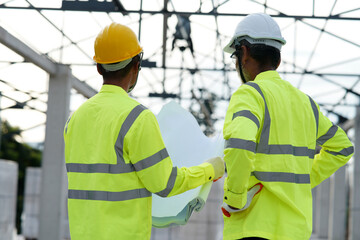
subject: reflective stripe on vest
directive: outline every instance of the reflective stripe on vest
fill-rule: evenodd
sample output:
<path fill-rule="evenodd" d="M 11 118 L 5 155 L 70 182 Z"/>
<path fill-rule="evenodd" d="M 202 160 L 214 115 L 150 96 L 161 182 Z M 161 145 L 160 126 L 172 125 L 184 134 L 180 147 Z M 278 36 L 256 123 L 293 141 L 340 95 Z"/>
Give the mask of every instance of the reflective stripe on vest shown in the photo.
<path fill-rule="evenodd" d="M 294 147 L 290 145 L 268 145 L 269 150 L 270 154 L 287 154 L 295 156 L 305 156 L 309 157 L 311 156 L 313 158 L 315 154 L 315 150 L 309 149 L 306 147 Z M 231 138 L 225 141 L 225 148 L 234 148 L 246 150 L 256 153 L 256 146 L 257 146 L 255 142 L 247 140 L 234 138 Z"/>
<path fill-rule="evenodd" d="M 299 174 L 284 172 L 265 172 L 255 171 L 250 174 L 255 177 L 260 181 L 267 182 L 283 182 L 290 183 L 305 184 L 309 184 L 310 182 L 310 174 Z"/>
<path fill-rule="evenodd" d="M 325 150 L 326 152 L 331 154 L 335 156 L 339 155 L 348 156 L 354 153 L 354 148 L 352 145 L 351 147 L 345 148 L 340 151 L 341 152 L 337 152 L 326 150 Z"/>
<path fill-rule="evenodd" d="M 315 103 L 311 97 L 309 96 L 308 95 L 311 105 L 314 115 L 316 122 L 316 138 L 318 133 L 319 117 L 319 112 L 317 107 Z"/>
<path fill-rule="evenodd" d="M 331 125 L 333 126 L 331 127 L 330 128 L 327 132 L 327 133 L 317 139 L 317 144 L 321 146 L 322 145 L 327 141 L 333 137 L 336 133 L 338 129 L 339 128 L 335 125 Z"/>
<path fill-rule="evenodd" d="M 163 149 L 156 153 L 151 156 L 139 161 L 133 165 L 136 171 L 140 171 L 144 169 L 148 168 L 158 163 L 169 156 L 168 152 L 167 151 L 166 148 Z"/>
<path fill-rule="evenodd" d="M 147 168 L 152 166 L 161 161 L 169 156 L 166 147 L 158 152 L 151 156 L 140 161 L 133 165 L 131 164 L 94 164 L 66 163 L 67 172 L 90 173 L 107 173 L 114 174 L 127 173 L 135 171 L 140 171 Z"/>
<path fill-rule="evenodd" d="M 177 167 L 173 167 L 172 171 L 169 178 L 167 185 L 165 189 L 155 194 L 162 197 L 167 197 L 173 188 L 174 187 L 177 175 Z"/>
<path fill-rule="evenodd" d="M 91 200 L 110 201 L 123 201 L 141 198 L 149 197 L 152 195 L 151 194 L 147 189 L 143 188 L 141 189 L 135 189 L 126 191 L 118 192 L 98 191 L 76 190 L 69 189 L 68 192 L 68 198 L 71 199 Z"/>
<path fill-rule="evenodd" d="M 140 114 L 140 113 L 146 109 L 143 105 L 138 105 L 131 111 L 125 120 L 122 125 L 117 139 L 115 144 L 115 148 L 117 159 L 117 164 L 119 165 L 123 165 L 123 167 L 128 169 L 134 171 L 134 167 L 131 163 L 127 164 L 125 162 L 123 156 L 123 145 L 125 136 L 129 130 L 132 125 Z"/>
<path fill-rule="evenodd" d="M 108 164 L 100 163 L 94 164 L 72 163 L 66 163 L 67 172 L 88 173 L 104 173 L 115 174 L 128 173 L 145 169 L 150 167 L 170 156 L 165 148 L 154 154 L 133 164 L 132 163 L 126 164 L 123 158 L 123 145 L 125 136 L 137 118 L 146 108 L 142 105 L 138 105 L 128 115 L 122 125 L 114 147 L 116 152 L 117 160 L 117 164 Z M 99 200 L 108 201 L 121 201 L 139 198 L 150 197 L 152 193 L 145 188 L 141 189 L 137 189 L 120 192 L 94 191 L 78 190 L 68 189 L 68 199 L 74 199 Z M 166 197 L 170 193 L 174 186 L 177 174 L 177 168 L 174 167 L 168 181 L 166 189 L 156 194 Z"/>
<path fill-rule="evenodd" d="M 70 163 L 67 163 L 66 166 L 68 172 L 91 173 L 107 173 L 114 174 L 127 173 L 135 171 L 135 167 L 130 163 L 126 164 L 123 158 L 123 144 L 125 136 L 130 128 L 142 111 L 146 109 L 143 105 L 138 105 L 133 109 L 126 118 L 122 125 L 118 136 L 115 144 L 115 148 L 117 159 L 117 164 L 105 164 L 101 163 L 95 164 Z"/>
<path fill-rule="evenodd" d="M 231 138 L 225 141 L 225 148 L 234 148 L 246 150 L 250 151 L 254 153 L 255 153 L 256 149 L 256 143 L 252 141 L 248 140 L 241 139 L 235 138 Z"/>
<path fill-rule="evenodd" d="M 257 118 L 251 111 L 247 110 L 243 110 L 238 112 L 237 112 L 233 114 L 233 118 L 232 119 L 236 118 L 237 117 L 245 117 L 251 120 L 257 125 L 258 129 L 260 128 L 260 124 L 258 119 Z"/>
<path fill-rule="evenodd" d="M 306 147 L 300 147 L 296 146 L 288 145 L 273 144 L 269 145 L 269 141 L 270 131 L 271 120 L 267 104 L 264 96 L 260 88 L 257 83 L 251 82 L 246 83 L 246 84 L 256 89 L 262 97 L 264 101 L 265 107 L 264 122 L 262 130 L 260 137 L 260 140 L 256 147 L 256 153 L 273 154 L 288 154 L 296 156 L 306 156 L 310 158 L 314 158 L 315 154 L 315 149 L 310 149 Z M 318 124 L 318 112 L 313 108 L 316 124 Z M 313 102 L 310 97 L 310 102 Z"/>
<path fill-rule="evenodd" d="M 325 134 L 317 139 L 317 144 L 321 146 L 322 145 L 327 141 L 333 137 L 334 137 L 339 127 L 333 124 Z M 338 152 L 331 151 L 327 150 L 324 151 L 328 153 L 329 153 L 335 156 L 340 155 L 347 156 L 351 155 L 354 151 L 354 147 L 352 145 L 351 147 L 345 148 Z M 317 108 L 316 105 L 313 100 L 309 97 L 310 101 L 311 101 L 311 105 L 314 111 L 314 114 L 316 119 L 317 127 L 317 131 L 318 129 L 319 113 Z"/>

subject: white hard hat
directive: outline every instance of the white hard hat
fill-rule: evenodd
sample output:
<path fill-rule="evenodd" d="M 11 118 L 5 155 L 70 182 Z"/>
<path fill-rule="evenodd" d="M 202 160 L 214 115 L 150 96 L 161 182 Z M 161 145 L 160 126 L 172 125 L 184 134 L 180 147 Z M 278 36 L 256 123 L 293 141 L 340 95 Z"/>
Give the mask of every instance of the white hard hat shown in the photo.
<path fill-rule="evenodd" d="M 280 50 L 283 44 L 284 46 L 286 42 L 284 38 L 282 37 L 280 29 L 278 25 L 271 16 L 263 13 L 256 13 L 246 16 L 237 26 L 234 35 L 228 44 L 224 48 L 223 50 L 228 53 L 232 53 L 235 51 L 234 44 L 235 39 L 241 40 L 245 39 L 251 44 L 263 44 L 274 47 Z"/>

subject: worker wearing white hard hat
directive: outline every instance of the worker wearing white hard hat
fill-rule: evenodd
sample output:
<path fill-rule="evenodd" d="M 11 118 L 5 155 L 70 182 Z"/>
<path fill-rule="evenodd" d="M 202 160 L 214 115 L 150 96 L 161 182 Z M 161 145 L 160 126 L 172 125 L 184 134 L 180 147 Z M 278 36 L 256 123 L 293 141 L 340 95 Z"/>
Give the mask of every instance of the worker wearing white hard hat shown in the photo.
<path fill-rule="evenodd" d="M 354 148 L 344 131 L 322 114 L 314 100 L 294 87 L 289 83 L 281 78 L 276 70 L 280 64 L 281 58 L 281 48 L 286 42 L 281 33 L 279 26 L 269 15 L 261 13 L 247 15 L 237 26 L 234 35 L 223 51 L 229 53 L 235 59 L 236 68 L 243 83 L 232 96 L 229 105 L 225 119 L 223 132 L 226 143 L 224 153 L 224 158 L 227 168 L 227 177 L 224 184 L 224 195 L 222 208 L 224 215 L 224 232 L 223 239 L 253 239 L 302 240 L 310 238 L 312 230 L 312 198 L 311 189 L 319 184 L 347 162 L 353 154 Z M 318 155 L 315 150 L 317 145 L 323 147 Z"/>

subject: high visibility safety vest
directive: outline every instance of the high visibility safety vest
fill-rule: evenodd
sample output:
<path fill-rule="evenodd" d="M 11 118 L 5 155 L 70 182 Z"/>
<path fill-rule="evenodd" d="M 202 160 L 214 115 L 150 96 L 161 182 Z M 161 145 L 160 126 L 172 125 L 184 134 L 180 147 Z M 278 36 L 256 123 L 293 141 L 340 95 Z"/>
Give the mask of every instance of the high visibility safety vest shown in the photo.
<path fill-rule="evenodd" d="M 312 230 L 312 196 L 311 189 L 319 184 L 347 162 L 353 154 L 354 149 L 345 132 L 339 127 L 333 124 L 319 111 L 319 107 L 313 100 L 286 81 L 282 80 L 276 71 L 267 71 L 259 74 L 254 80 L 243 85 L 232 95 L 226 116 L 223 131 L 226 142 L 224 154 L 228 174 L 224 185 L 224 202 L 233 207 L 242 208 L 246 203 L 248 190 L 260 181 L 264 186 L 261 192 L 255 196 L 249 208 L 243 211 L 231 214 L 229 218 L 224 216 L 224 239 L 240 239 L 246 237 L 260 237 L 273 240 L 302 240 L 310 238 Z M 316 144 L 322 147 L 320 154 L 315 153 Z"/>
<path fill-rule="evenodd" d="M 150 239 L 151 231 L 151 217 L 152 201 L 151 192 L 163 197 L 175 195 L 196 187 L 214 179 L 214 170 L 211 164 L 207 163 L 188 168 L 181 168 L 173 167 L 172 162 L 164 145 L 156 118 L 151 112 L 134 100 L 130 98 L 122 88 L 112 85 L 103 85 L 99 93 L 85 102 L 69 119 L 64 129 L 65 151 L 65 156 L 68 180 L 68 211 L 71 240 L 104 239 L 122 239 L 127 240 Z"/>

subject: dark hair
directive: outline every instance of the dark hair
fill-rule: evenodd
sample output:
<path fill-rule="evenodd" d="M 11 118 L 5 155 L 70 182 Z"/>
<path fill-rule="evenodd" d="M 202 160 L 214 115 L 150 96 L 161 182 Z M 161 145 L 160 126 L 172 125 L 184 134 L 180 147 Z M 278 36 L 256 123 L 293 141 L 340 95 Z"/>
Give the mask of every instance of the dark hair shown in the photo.
<path fill-rule="evenodd" d="M 137 55 L 132 58 L 131 62 L 122 69 L 115 71 L 108 71 L 103 68 L 101 64 L 99 64 L 98 63 L 101 74 L 102 75 L 104 79 L 115 78 L 123 78 L 127 76 L 133 66 L 140 61 L 140 57 L 141 56 Z M 116 64 L 118 63 L 113 63 Z"/>
<path fill-rule="evenodd" d="M 240 46 L 237 46 L 236 50 L 240 53 L 240 57 L 242 53 L 241 47 L 239 47 L 243 45 L 245 46 L 249 49 L 249 53 L 251 57 L 257 61 L 261 66 L 268 66 L 268 65 L 276 69 L 280 60 L 280 52 L 277 48 L 262 44 L 251 44 L 246 40 L 244 39 L 240 41 Z"/>

